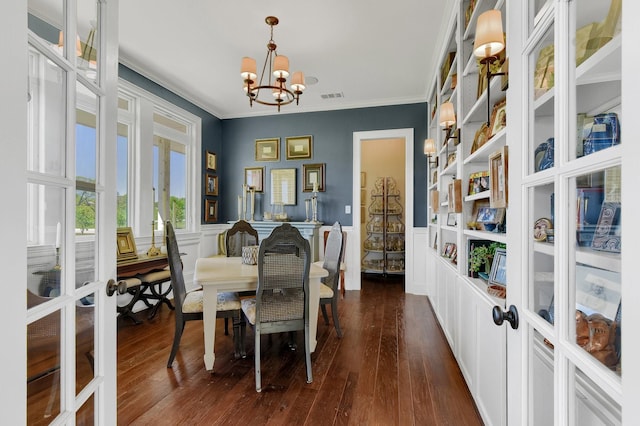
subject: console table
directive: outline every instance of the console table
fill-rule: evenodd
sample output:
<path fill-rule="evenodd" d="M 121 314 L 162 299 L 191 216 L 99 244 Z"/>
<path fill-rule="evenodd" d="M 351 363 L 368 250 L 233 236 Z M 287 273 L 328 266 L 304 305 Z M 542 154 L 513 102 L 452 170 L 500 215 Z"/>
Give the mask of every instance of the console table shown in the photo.
<path fill-rule="evenodd" d="M 309 241 L 311 250 L 312 262 L 319 261 L 319 230 L 322 225 L 322 222 L 286 222 L 300 231 L 301 235 Z M 251 221 L 250 224 L 258 232 L 259 240 L 261 241 L 270 235 L 274 228 L 278 227 L 285 222 L 275 221 Z M 229 221 L 229 225 L 233 225 L 236 221 Z"/>

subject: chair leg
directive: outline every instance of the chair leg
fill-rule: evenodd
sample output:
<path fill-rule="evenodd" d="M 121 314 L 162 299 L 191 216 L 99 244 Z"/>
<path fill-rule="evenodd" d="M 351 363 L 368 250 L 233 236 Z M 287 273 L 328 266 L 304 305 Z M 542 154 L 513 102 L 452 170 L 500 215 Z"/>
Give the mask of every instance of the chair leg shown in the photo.
<path fill-rule="evenodd" d="M 171 368 L 177 352 L 183 331 L 185 326 L 184 322 L 180 325 L 176 324 L 173 344 L 171 352 L 167 364 L 167 368 Z"/>
<path fill-rule="evenodd" d="M 323 303 L 319 306 L 321 306 L 321 309 L 326 326 L 327 325 L 329 325 L 329 321 L 328 316 L 326 309 L 326 305 L 327 304 Z"/>
<path fill-rule="evenodd" d="M 342 333 L 338 317 L 337 300 L 335 296 L 332 300 L 331 304 L 332 316 L 334 325 L 336 329 L 337 334 L 339 338 L 342 338 Z"/>
<path fill-rule="evenodd" d="M 310 337 L 309 324 L 305 324 L 304 334 L 305 346 L 305 359 L 307 379 L 307 383 L 312 383 L 313 381 L 311 362 Z"/>
<path fill-rule="evenodd" d="M 342 298 L 344 299 L 345 293 L 345 285 L 344 280 L 345 282 L 344 272 L 342 269 L 340 272 L 340 290 Z"/>
<path fill-rule="evenodd" d="M 261 392 L 261 380 L 260 357 L 260 332 L 256 326 L 255 335 L 255 352 L 254 356 L 255 360 L 255 373 L 256 391 Z"/>

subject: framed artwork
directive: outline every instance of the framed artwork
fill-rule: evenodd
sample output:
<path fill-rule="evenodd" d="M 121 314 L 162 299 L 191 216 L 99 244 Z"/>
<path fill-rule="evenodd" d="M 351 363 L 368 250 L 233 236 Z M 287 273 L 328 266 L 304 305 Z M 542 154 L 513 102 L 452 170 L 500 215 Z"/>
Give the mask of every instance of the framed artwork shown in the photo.
<path fill-rule="evenodd" d="M 482 171 L 470 174 L 469 180 L 469 184 L 468 195 L 474 195 L 489 190 L 489 171 Z"/>
<path fill-rule="evenodd" d="M 461 213 L 462 211 L 462 181 L 459 179 L 454 179 L 448 186 L 448 199 L 447 197 L 448 205 L 448 212 Z"/>
<path fill-rule="evenodd" d="M 599 313 L 613 321 L 618 315 L 621 298 L 621 282 L 620 273 L 582 265 L 576 265 L 576 303 L 579 309 L 588 315 L 595 313 Z"/>
<path fill-rule="evenodd" d="M 317 164 L 303 164 L 303 192 L 312 192 L 314 188 L 314 184 L 317 184 L 318 191 L 323 192 L 325 191 L 325 163 L 319 163 Z"/>
<path fill-rule="evenodd" d="M 495 152 L 489 156 L 490 188 L 490 206 L 496 208 L 506 208 L 508 203 L 508 147 L 504 146 L 500 150 Z"/>
<path fill-rule="evenodd" d="M 207 151 L 206 154 L 206 166 L 208 170 L 210 170 L 215 171 L 217 167 L 217 163 L 216 154 L 212 152 Z"/>
<path fill-rule="evenodd" d="M 312 136 L 308 135 L 309 136 L 286 137 L 286 160 L 306 159 L 310 159 L 312 156 Z"/>
<path fill-rule="evenodd" d="M 488 139 L 488 134 L 489 129 L 486 122 L 481 125 L 481 126 L 476 132 L 474 138 L 470 153 L 471 155 L 486 143 Z"/>
<path fill-rule="evenodd" d="M 455 163 L 456 159 L 456 153 L 454 152 L 448 155 L 446 164 L 445 168 L 450 166 Z"/>
<path fill-rule="evenodd" d="M 217 221 L 217 201 L 215 200 L 205 199 L 205 222 L 208 223 L 212 223 Z"/>
<path fill-rule="evenodd" d="M 117 261 L 127 260 L 132 259 L 137 259 L 137 251 L 133 234 L 132 227 L 123 227 L 117 229 Z"/>
<path fill-rule="evenodd" d="M 506 249 L 502 248 L 496 248 L 495 251 L 490 273 L 489 276 L 489 285 L 496 285 L 506 286 L 507 282 L 506 277 Z"/>
<path fill-rule="evenodd" d="M 507 122 L 506 113 L 506 99 L 505 99 L 495 104 L 491 115 L 490 130 L 489 138 L 490 138 L 506 127 Z"/>
<path fill-rule="evenodd" d="M 457 214 L 452 212 L 449 212 L 447 215 L 447 226 L 456 226 L 457 224 Z"/>
<path fill-rule="evenodd" d="M 260 192 L 261 194 L 264 190 L 264 177 L 265 167 L 250 167 L 244 169 L 244 184 L 254 188 L 255 192 Z"/>
<path fill-rule="evenodd" d="M 205 175 L 205 195 L 217 196 L 218 194 L 218 177 L 214 175 L 207 173 Z"/>
<path fill-rule="evenodd" d="M 272 169 L 270 173 L 271 181 L 271 204 L 276 205 L 280 204 L 287 205 L 296 205 L 296 168 L 290 169 Z"/>
<path fill-rule="evenodd" d="M 279 152 L 280 142 L 280 138 L 270 138 L 266 139 L 259 139 L 255 141 L 255 161 L 279 161 L 280 157 Z"/>
<path fill-rule="evenodd" d="M 360 196 L 361 194 L 361 205 L 364 206 L 366 202 L 366 189 L 361 189 L 360 192 L 361 190 Z"/>
<path fill-rule="evenodd" d="M 481 206 L 483 207 L 478 207 L 475 219 L 476 222 L 484 224 L 503 224 L 505 215 L 506 212 L 504 208 L 492 208 L 488 206 Z"/>

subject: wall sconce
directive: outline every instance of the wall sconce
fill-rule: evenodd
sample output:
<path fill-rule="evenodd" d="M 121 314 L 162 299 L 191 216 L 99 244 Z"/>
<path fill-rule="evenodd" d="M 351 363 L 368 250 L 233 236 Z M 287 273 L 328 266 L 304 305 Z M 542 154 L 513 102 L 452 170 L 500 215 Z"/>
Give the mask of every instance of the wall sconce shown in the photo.
<path fill-rule="evenodd" d="M 456 118 L 452 102 L 444 102 L 440 107 L 439 123 L 442 128 L 443 126 L 445 133 L 445 144 L 448 139 L 454 139 L 457 141 L 455 143 L 457 146 L 460 142 L 460 129 L 457 129 L 452 133 L 453 126 L 456 124 Z"/>
<path fill-rule="evenodd" d="M 424 142 L 424 154 L 427 158 L 427 163 L 429 167 L 438 167 L 438 157 L 434 155 L 436 151 L 435 143 L 435 139 L 426 139 Z M 433 156 L 435 158 L 432 160 Z"/>
<path fill-rule="evenodd" d="M 479 60 L 481 64 L 485 64 L 486 68 L 487 84 L 487 126 L 490 126 L 490 93 L 491 77 L 505 75 L 505 72 L 491 73 L 491 64 L 498 60 L 498 56 L 505 48 L 504 34 L 503 32 L 501 11 L 496 9 L 491 9 L 481 14 L 478 18 L 476 28 L 476 35 L 474 43 L 474 54 Z"/>

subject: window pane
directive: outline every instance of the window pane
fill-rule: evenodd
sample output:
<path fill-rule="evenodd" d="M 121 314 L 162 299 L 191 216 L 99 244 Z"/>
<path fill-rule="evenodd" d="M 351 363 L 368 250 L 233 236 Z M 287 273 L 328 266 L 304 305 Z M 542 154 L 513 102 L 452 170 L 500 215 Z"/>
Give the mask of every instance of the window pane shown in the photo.
<path fill-rule="evenodd" d="M 79 72 L 84 74 L 88 79 L 97 81 L 98 62 L 99 58 L 97 47 L 100 45 L 99 38 L 100 33 L 98 24 L 97 7 L 97 2 L 94 0 L 80 0 L 77 2 L 78 22 L 78 34 L 80 41 L 80 54 L 77 59 Z"/>
<path fill-rule="evenodd" d="M 186 174 L 187 162 L 184 145 L 161 137 L 156 136 L 154 140 L 153 159 L 154 168 L 153 183 L 155 189 L 154 210 L 154 217 L 156 221 L 156 229 L 163 229 L 162 223 L 167 220 L 171 220 L 177 230 L 186 228 Z"/>
<path fill-rule="evenodd" d="M 29 51 L 28 108 L 29 149 L 27 158 L 29 170 L 37 172 L 55 175 L 64 175 L 65 169 L 65 130 L 64 126 L 66 106 L 65 96 L 66 84 L 66 74 L 63 70 L 30 46 Z"/>
<path fill-rule="evenodd" d="M 129 225 L 128 216 L 128 207 L 129 203 L 128 196 L 128 188 L 129 184 L 128 175 L 129 160 L 128 156 L 129 144 L 128 132 L 129 126 L 118 122 L 117 149 L 117 227 L 124 227 Z"/>

